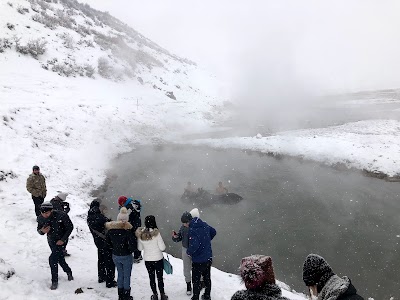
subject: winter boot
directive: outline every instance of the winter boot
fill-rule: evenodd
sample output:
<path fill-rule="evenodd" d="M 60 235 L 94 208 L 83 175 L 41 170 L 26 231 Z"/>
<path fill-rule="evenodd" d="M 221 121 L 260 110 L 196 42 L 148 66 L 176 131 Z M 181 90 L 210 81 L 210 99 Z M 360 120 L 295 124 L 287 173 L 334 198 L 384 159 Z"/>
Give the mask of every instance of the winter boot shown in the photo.
<path fill-rule="evenodd" d="M 72 274 L 72 272 L 68 273 L 67 272 L 68 280 L 69 281 L 75 280 L 74 279 L 74 278 Z"/>
<path fill-rule="evenodd" d="M 52 290 L 56 290 L 58 287 L 58 282 L 52 282 L 52 284 L 50 288 Z"/>
<path fill-rule="evenodd" d="M 153 294 L 150 299 L 153 300 L 158 300 L 158 294 Z"/>
<path fill-rule="evenodd" d="M 192 295 L 192 289 L 191 282 L 186 282 L 187 286 L 187 290 L 186 293 L 188 296 Z"/>
<path fill-rule="evenodd" d="M 118 288 L 118 300 L 124 300 L 124 289 L 122 288 Z"/>
<path fill-rule="evenodd" d="M 131 288 L 130 288 L 126 290 L 124 290 L 123 300 L 133 300 L 133 297 L 131 295 Z"/>
<path fill-rule="evenodd" d="M 112 288 L 117 287 L 117 282 L 115 281 L 110 281 L 112 282 L 107 282 L 106 285 L 107 288 Z"/>
<path fill-rule="evenodd" d="M 161 296 L 160 300 L 168 300 L 168 296 L 164 293 L 159 296 Z"/>

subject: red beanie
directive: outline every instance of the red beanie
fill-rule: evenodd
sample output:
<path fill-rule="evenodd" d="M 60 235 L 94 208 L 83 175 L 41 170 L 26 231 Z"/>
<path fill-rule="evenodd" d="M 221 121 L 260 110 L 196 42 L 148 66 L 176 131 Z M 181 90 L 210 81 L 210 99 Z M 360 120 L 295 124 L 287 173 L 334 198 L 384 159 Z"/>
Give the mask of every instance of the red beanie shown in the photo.
<path fill-rule="evenodd" d="M 127 201 L 127 197 L 125 196 L 121 196 L 118 198 L 118 202 L 119 206 L 124 206 L 125 202 Z"/>
<path fill-rule="evenodd" d="M 254 255 L 247 257 L 243 258 L 241 262 L 240 271 L 242 279 L 247 289 L 256 289 L 261 287 L 267 284 L 275 284 L 275 277 L 271 257 L 262 255 Z"/>

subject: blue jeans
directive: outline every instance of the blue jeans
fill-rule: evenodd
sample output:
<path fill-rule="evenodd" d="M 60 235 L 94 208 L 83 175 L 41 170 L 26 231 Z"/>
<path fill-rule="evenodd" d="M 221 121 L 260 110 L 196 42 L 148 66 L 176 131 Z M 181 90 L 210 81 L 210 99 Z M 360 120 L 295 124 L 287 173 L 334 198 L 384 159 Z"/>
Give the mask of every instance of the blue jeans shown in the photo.
<path fill-rule="evenodd" d="M 130 283 L 131 273 L 133 262 L 133 258 L 132 254 L 125 256 L 117 256 L 113 254 L 112 258 L 117 269 L 118 276 L 117 280 L 117 284 L 118 288 L 122 288 L 126 290 L 130 289 Z"/>

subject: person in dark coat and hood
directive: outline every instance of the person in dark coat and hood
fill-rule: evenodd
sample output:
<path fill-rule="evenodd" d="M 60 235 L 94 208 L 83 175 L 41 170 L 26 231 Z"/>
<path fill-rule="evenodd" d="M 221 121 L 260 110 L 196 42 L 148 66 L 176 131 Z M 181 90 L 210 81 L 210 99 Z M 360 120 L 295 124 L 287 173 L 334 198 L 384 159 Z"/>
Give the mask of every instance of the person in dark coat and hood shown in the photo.
<path fill-rule="evenodd" d="M 190 212 L 193 218 L 189 224 L 189 246 L 186 253 L 192 258 L 192 270 L 193 292 L 192 300 L 199 300 L 199 296 L 201 289 L 200 279 L 202 275 L 205 286 L 205 293 L 201 296 L 202 300 L 211 300 L 211 276 L 212 254 L 211 240 L 216 236 L 216 230 L 198 217 L 198 210 L 196 209 Z"/>
<path fill-rule="evenodd" d="M 129 223 L 133 226 L 132 231 L 134 235 L 135 240 L 136 238 L 135 233 L 138 228 L 142 226 L 141 217 L 141 204 L 140 200 L 133 200 L 132 198 L 128 198 L 125 196 L 121 196 L 118 199 L 118 203 L 120 208 L 122 207 L 126 207 L 129 211 L 130 209 L 129 219 Z M 141 254 L 141 251 L 136 250 L 133 252 L 134 256 L 134 263 L 140 263 L 140 261 L 144 259 L 143 258 Z"/>
<path fill-rule="evenodd" d="M 63 253 L 68 242 L 68 239 L 74 228 L 69 216 L 65 213 L 60 211 L 54 210 L 52 204 L 49 202 L 44 202 L 40 207 L 41 215 L 37 217 L 37 230 L 39 234 L 43 235 L 47 234 L 47 239 L 51 250 L 51 254 L 49 258 L 49 263 L 51 271 L 52 282 L 51 289 L 54 290 L 58 288 L 58 263 L 67 275 L 69 281 L 74 280 L 71 269 L 66 262 Z"/>
<path fill-rule="evenodd" d="M 60 192 L 59 194 L 52 199 L 51 198 L 50 202 L 53 206 L 53 209 L 56 210 L 62 211 L 68 214 L 70 210 L 70 205 L 67 201 L 66 203 L 66 199 L 69 194 L 67 193 Z"/>
<path fill-rule="evenodd" d="M 112 250 L 109 246 L 106 241 L 106 235 L 105 224 L 112 221 L 108 218 L 100 211 L 100 201 L 95 200 L 90 204 L 90 208 L 88 212 L 87 223 L 92 234 L 95 244 L 97 248 L 98 256 L 98 261 L 97 265 L 98 269 L 98 283 L 106 282 L 106 287 L 110 288 L 118 286 L 115 280 L 115 265 L 112 258 Z"/>
<path fill-rule="evenodd" d="M 271 257 L 262 255 L 251 255 L 253 256 L 246 257 L 242 259 L 240 267 L 240 275 L 247 289 L 238 291 L 232 296 L 231 300 L 288 300 L 288 298 L 282 296 L 281 289 L 276 284 L 275 276 Z"/>
<path fill-rule="evenodd" d="M 309 288 L 312 299 L 325 300 L 364 300 L 364 298 L 358 295 L 356 290 L 349 278 L 345 276 L 341 278 L 335 274 L 324 258 L 316 254 L 309 254 L 306 259 L 303 266 L 303 280 L 307 287 Z"/>

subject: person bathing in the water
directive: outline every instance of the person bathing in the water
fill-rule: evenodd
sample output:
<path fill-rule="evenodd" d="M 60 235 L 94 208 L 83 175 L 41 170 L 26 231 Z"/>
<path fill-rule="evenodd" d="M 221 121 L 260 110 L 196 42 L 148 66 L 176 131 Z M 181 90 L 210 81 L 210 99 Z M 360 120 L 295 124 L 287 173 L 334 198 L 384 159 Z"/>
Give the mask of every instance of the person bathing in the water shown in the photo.
<path fill-rule="evenodd" d="M 224 187 L 222 182 L 221 181 L 218 183 L 218 187 L 216 189 L 216 194 L 220 195 L 228 193 L 228 189 L 225 187 Z"/>

